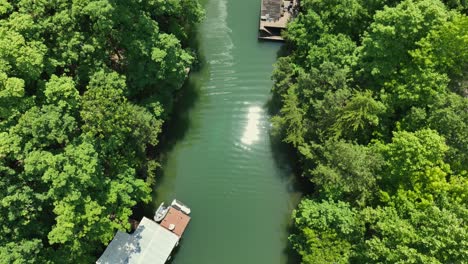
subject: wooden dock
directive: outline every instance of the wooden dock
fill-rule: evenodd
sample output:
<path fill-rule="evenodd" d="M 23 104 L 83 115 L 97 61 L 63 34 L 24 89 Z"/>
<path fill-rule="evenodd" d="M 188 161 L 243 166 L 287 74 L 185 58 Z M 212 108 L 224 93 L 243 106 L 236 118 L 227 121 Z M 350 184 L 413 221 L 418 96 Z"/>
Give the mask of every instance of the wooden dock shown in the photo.
<path fill-rule="evenodd" d="M 287 23 L 296 15 L 297 9 L 298 0 L 292 0 L 288 1 L 280 0 L 261 0 L 261 7 L 258 38 L 264 40 L 283 41 L 281 33 L 287 27 Z"/>

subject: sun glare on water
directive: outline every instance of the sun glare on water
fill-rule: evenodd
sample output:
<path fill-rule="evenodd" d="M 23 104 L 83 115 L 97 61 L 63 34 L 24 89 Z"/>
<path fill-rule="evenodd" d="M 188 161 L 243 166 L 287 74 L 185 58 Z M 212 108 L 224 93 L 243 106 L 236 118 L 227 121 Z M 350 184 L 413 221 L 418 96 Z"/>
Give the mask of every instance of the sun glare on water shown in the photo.
<path fill-rule="evenodd" d="M 259 106 L 253 106 L 249 108 L 247 116 L 247 124 L 244 130 L 243 136 L 241 140 L 242 143 L 246 145 L 250 145 L 259 139 L 260 130 L 259 127 L 260 119 L 262 110 Z"/>

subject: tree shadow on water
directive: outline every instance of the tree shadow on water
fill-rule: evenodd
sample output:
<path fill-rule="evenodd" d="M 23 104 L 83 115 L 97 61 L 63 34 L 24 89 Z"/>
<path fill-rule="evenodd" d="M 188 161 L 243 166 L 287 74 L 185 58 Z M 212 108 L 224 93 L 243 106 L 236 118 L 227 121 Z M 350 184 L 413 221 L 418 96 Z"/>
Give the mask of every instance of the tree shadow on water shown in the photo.
<path fill-rule="evenodd" d="M 289 145 L 283 142 L 279 136 L 270 134 L 270 145 L 272 152 L 274 161 L 282 181 L 284 181 L 288 192 L 290 194 L 289 203 L 290 212 L 285 217 L 283 226 L 284 226 L 285 239 L 294 233 L 294 229 L 291 215 L 293 209 L 295 209 L 305 193 L 308 193 L 311 187 L 310 181 L 300 176 L 300 168 L 295 150 Z M 289 264 L 296 264 L 301 262 L 300 256 L 298 254 L 292 247 L 288 240 L 288 242 L 286 242 L 282 251 L 282 254 L 285 261 L 282 263 Z"/>
<path fill-rule="evenodd" d="M 190 77 L 181 89 L 175 100 L 173 112 L 170 119 L 165 122 L 163 126 L 157 149 L 157 153 L 163 156 L 167 153 L 170 152 L 177 143 L 184 139 L 190 126 L 190 111 L 193 107 L 198 99 L 199 99 L 200 93 L 199 87 L 197 87 L 197 81 Z"/>
<path fill-rule="evenodd" d="M 170 119 L 164 123 L 160 137 L 159 143 L 156 149 L 157 153 L 163 157 L 173 149 L 176 144 L 184 139 L 191 124 L 190 116 L 190 112 L 193 108 L 200 97 L 201 87 L 206 79 L 209 72 L 205 57 L 200 50 L 200 42 L 194 34 L 190 46 L 197 51 L 197 60 L 192 67 L 188 78 L 182 87 L 175 96 L 172 113 L 170 115 Z M 164 158 L 160 160 L 162 165 L 164 163 Z"/>
<path fill-rule="evenodd" d="M 309 180 L 301 176 L 301 168 L 297 151 L 290 144 L 286 143 L 281 139 L 285 136 L 280 133 L 273 130 L 272 126 L 270 126 L 269 137 L 270 146 L 274 161 L 280 176 L 283 180 L 288 181 L 288 191 L 291 193 L 301 193 L 301 194 L 310 192 L 312 185 Z M 274 98 L 271 98 L 264 106 L 267 110 L 270 118 L 279 112 L 279 105 L 273 102 Z"/>
<path fill-rule="evenodd" d="M 301 263 L 301 258 L 297 251 L 293 249 L 291 244 L 289 243 L 288 242 L 286 246 L 283 250 L 283 255 L 286 256 L 286 260 L 285 264 L 296 264 Z M 290 234 L 294 233 L 294 227 L 293 229 L 292 225 L 289 225 L 287 229 L 287 233 Z"/>
<path fill-rule="evenodd" d="M 301 168 L 296 148 L 282 141 L 283 135 L 273 133 L 272 129 L 270 129 L 269 137 L 271 150 L 276 168 L 281 179 L 285 184 L 290 197 L 288 202 L 290 210 L 289 214 L 285 215 L 284 224 L 283 223 L 284 228 L 285 238 L 294 233 L 294 229 L 291 215 L 293 209 L 295 209 L 300 201 L 304 194 L 310 193 L 313 187 L 311 183 L 308 179 L 301 176 Z M 301 259 L 297 252 L 292 247 L 288 241 L 284 247 L 282 252 L 284 260 L 283 263 L 290 264 L 294 264 L 301 263 Z M 274 102 L 275 98 L 271 98 L 265 105 L 270 117 L 279 113 L 280 105 L 278 102 Z"/>
<path fill-rule="evenodd" d="M 157 191 L 164 181 L 164 177 L 165 173 L 164 168 L 168 161 L 169 155 L 176 145 L 186 137 L 191 125 L 191 120 L 190 113 L 200 97 L 200 88 L 206 77 L 208 72 L 203 54 L 198 54 L 198 60 L 194 65 L 185 83 L 177 92 L 175 96 L 172 111 L 168 120 L 165 121 L 162 127 L 162 131 L 159 137 L 159 143 L 152 151 L 157 161 L 161 165 L 155 170 L 156 179 L 155 183 L 152 187 L 152 200 L 147 204 L 139 204 L 134 208 L 132 218 L 139 219 L 144 216 L 150 216 L 152 217 L 159 204 L 155 204 L 158 195 Z"/>
<path fill-rule="evenodd" d="M 281 57 L 288 56 L 290 54 L 292 49 L 289 43 L 287 42 L 286 42 L 279 48 L 276 54 L 278 59 L 279 58 Z"/>

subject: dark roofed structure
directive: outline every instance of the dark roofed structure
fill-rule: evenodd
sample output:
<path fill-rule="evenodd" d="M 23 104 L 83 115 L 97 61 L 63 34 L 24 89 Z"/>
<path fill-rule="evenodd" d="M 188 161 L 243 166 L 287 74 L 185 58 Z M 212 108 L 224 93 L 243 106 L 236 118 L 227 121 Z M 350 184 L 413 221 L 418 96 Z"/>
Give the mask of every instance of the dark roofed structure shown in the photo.
<path fill-rule="evenodd" d="M 277 40 L 282 41 L 283 39 L 281 35 L 282 30 L 286 29 L 288 23 L 294 16 L 295 12 L 297 12 L 296 7 L 298 3 L 298 0 L 261 0 L 261 6 L 259 31 L 258 38 L 268 40 Z"/>
<path fill-rule="evenodd" d="M 276 20 L 280 19 L 281 15 L 281 4 L 283 0 L 262 0 L 261 16 L 269 16 L 271 19 Z"/>

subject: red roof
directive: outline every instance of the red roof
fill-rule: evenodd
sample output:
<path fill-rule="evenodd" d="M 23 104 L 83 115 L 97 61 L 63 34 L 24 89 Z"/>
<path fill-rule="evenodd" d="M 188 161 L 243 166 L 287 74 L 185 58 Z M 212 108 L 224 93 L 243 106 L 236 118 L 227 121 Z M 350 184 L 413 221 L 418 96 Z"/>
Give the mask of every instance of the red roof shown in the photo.
<path fill-rule="evenodd" d="M 162 221 L 160 225 L 174 233 L 180 237 L 181 237 L 187 226 L 191 218 L 187 215 L 184 213 L 172 207 L 170 207 L 168 212 L 164 219 Z M 172 230 L 168 229 L 171 224 L 175 224 L 175 228 Z"/>

